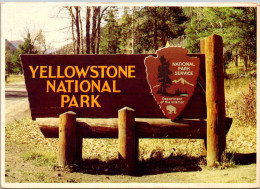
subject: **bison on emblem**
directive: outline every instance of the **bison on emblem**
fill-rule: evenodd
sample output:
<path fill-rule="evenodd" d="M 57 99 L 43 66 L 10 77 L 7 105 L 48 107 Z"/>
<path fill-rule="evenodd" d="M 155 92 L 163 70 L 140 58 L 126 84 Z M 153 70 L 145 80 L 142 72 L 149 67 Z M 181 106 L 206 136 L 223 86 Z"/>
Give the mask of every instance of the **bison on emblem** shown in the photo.
<path fill-rule="evenodd" d="M 168 105 L 166 108 L 169 114 L 174 114 L 172 113 L 176 114 L 176 107 L 172 106 L 173 105 Z"/>

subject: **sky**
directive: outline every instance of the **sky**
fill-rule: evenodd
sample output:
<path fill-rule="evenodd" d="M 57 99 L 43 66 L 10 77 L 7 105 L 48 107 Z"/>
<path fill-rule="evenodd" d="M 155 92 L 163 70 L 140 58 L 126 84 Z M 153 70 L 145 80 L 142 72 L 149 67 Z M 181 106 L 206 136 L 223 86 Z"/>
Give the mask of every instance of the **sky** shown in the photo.
<path fill-rule="evenodd" d="M 2 23 L 1 23 L 3 35 L 4 38 L 10 40 L 23 40 L 27 36 L 27 32 L 28 28 L 31 33 L 36 32 L 42 29 L 43 33 L 46 37 L 47 44 L 51 44 L 51 47 L 58 48 L 68 43 L 69 42 L 65 40 L 70 37 L 69 29 L 59 30 L 69 25 L 69 19 L 65 18 L 65 12 L 60 14 L 57 16 L 61 6 L 53 3 L 48 3 L 8 3 L 2 4 Z"/>
<path fill-rule="evenodd" d="M 71 3 L 67 3 L 41 2 L 33 2 L 22 3 L 12 2 L 10 3 L 3 3 L 1 8 L 2 10 L 1 20 L 2 34 L 3 39 L 8 39 L 9 41 L 18 40 L 23 40 L 27 35 L 28 28 L 31 34 L 38 32 L 41 28 L 42 29 L 47 41 L 47 45 L 50 44 L 51 48 L 59 49 L 61 47 L 71 42 L 71 32 L 68 28 L 71 23 L 67 10 L 60 11 L 61 8 L 66 5 L 72 5 Z M 85 22 L 85 9 L 83 8 L 81 12 L 83 19 L 83 33 L 85 32 L 84 28 Z M 75 4 L 81 6 L 86 6 L 86 3 Z M 102 5 L 107 7 L 107 4 Z"/>

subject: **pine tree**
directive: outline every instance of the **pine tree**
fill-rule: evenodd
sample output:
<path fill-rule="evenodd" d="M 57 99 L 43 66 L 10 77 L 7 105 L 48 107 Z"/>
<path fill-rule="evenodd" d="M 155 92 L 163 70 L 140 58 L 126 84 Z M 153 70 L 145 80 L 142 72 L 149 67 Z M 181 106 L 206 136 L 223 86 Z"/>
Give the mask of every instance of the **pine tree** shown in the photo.
<path fill-rule="evenodd" d="M 182 9 L 178 7 L 145 7 L 140 10 L 138 15 L 139 19 L 136 25 L 136 30 L 140 33 L 136 36 L 138 44 L 136 44 L 136 51 L 142 53 L 145 49 L 145 51 L 152 52 L 156 51 L 160 47 L 164 47 L 169 40 L 177 38 L 184 33 L 184 27 L 183 23 L 188 19 L 184 14 Z"/>
<path fill-rule="evenodd" d="M 169 76 L 170 75 L 172 74 L 172 71 L 169 70 L 169 66 L 170 64 L 168 60 L 167 62 L 164 56 L 161 56 L 160 59 L 161 64 L 158 68 L 158 77 L 160 85 L 161 88 L 159 89 L 157 93 L 160 94 L 165 95 L 167 94 L 166 89 L 170 87 L 172 83 L 172 82 Z"/>
<path fill-rule="evenodd" d="M 108 13 L 106 17 L 105 16 L 105 21 L 107 21 L 107 24 L 104 26 L 102 34 L 102 38 L 100 46 L 100 50 L 101 54 L 116 54 L 120 52 L 120 47 L 119 49 L 120 41 L 120 28 L 116 18 L 117 9 L 111 8 L 106 12 Z"/>
<path fill-rule="evenodd" d="M 190 52 L 195 53 L 199 52 L 199 42 L 200 40 L 213 34 L 217 34 L 223 37 L 224 49 L 224 57 L 226 62 L 234 60 L 237 66 L 238 58 L 239 57 L 244 60 L 245 70 L 247 69 L 247 64 L 249 61 L 256 62 L 256 8 L 252 7 L 191 7 L 187 8 L 183 8 L 185 13 L 189 18 L 188 28 L 185 31 L 187 39 L 187 43 L 186 47 Z"/>
<path fill-rule="evenodd" d="M 24 39 L 24 43 L 21 45 L 18 46 L 20 47 L 16 50 L 12 59 L 13 67 L 13 72 L 16 73 L 22 73 L 22 67 L 20 57 L 21 54 L 36 54 L 38 53 L 36 49 L 35 51 L 34 45 L 32 41 L 30 33 L 28 33 L 26 38 Z"/>

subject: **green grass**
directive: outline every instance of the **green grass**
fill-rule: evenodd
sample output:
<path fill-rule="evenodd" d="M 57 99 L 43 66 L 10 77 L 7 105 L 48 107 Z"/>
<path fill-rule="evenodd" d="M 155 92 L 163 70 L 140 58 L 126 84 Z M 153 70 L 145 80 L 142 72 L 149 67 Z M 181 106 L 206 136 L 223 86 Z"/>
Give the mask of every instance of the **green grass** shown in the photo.
<path fill-rule="evenodd" d="M 35 164 L 33 165 L 42 166 L 48 166 L 55 167 L 55 166 L 57 163 L 57 155 L 54 155 L 54 153 L 48 153 L 40 151 L 33 151 L 31 152 L 27 152 L 23 153 L 21 157 L 25 160 L 27 161 L 31 161 Z"/>
<path fill-rule="evenodd" d="M 236 67 L 235 62 L 232 62 L 228 63 L 225 67 L 225 73 L 230 76 L 228 77 L 236 78 L 243 77 L 251 74 L 255 72 L 256 72 L 256 64 L 252 62 L 251 63 L 249 62 L 247 66 L 247 70 L 245 73 L 245 69 L 244 64 L 243 62 L 239 62 L 237 66 Z"/>

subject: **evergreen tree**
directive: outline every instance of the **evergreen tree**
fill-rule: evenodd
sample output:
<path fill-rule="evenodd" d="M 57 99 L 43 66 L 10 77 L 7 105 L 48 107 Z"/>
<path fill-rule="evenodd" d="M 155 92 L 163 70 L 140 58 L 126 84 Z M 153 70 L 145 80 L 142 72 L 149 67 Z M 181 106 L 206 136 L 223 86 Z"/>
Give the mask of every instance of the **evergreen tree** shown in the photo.
<path fill-rule="evenodd" d="M 15 52 L 13 57 L 12 58 L 13 68 L 12 68 L 14 73 L 22 73 L 22 66 L 20 58 L 21 53 L 22 54 L 37 54 L 37 50 L 35 50 L 34 46 L 31 39 L 30 33 L 28 33 L 26 39 L 25 37 L 24 42 L 21 46 L 20 44 L 19 47 Z"/>
<path fill-rule="evenodd" d="M 176 7 L 143 7 L 139 13 L 139 20 L 136 27 L 140 33 L 137 40 L 138 41 L 137 50 L 138 52 L 142 53 L 142 50 L 148 51 L 148 52 L 152 50 L 153 52 L 160 47 L 164 47 L 169 40 L 180 37 L 184 32 L 184 23 L 187 19 L 183 12 L 182 8 Z"/>
<path fill-rule="evenodd" d="M 5 51 L 5 71 L 8 76 L 10 74 L 13 73 L 14 66 L 12 62 L 13 52 L 9 49 L 6 48 Z"/>
<path fill-rule="evenodd" d="M 132 23 L 132 19 L 130 13 L 129 14 L 130 9 L 127 7 L 124 8 L 124 13 L 120 21 L 121 22 L 120 26 L 121 30 L 120 35 L 120 52 L 124 54 L 130 54 L 131 52 L 130 50 L 131 48 L 132 43 L 131 45 L 132 29 L 131 27 Z"/>
<path fill-rule="evenodd" d="M 120 35 L 120 28 L 116 18 L 117 9 L 113 8 L 110 8 L 107 12 L 107 14 L 105 18 L 105 21 L 107 21 L 107 23 L 104 27 L 103 29 L 102 38 L 100 46 L 100 50 L 101 54 L 115 54 L 119 53 Z"/>
<path fill-rule="evenodd" d="M 168 60 L 167 62 L 164 56 L 161 56 L 160 59 L 161 64 L 158 68 L 158 77 L 160 85 L 161 88 L 159 89 L 157 93 L 160 94 L 165 95 L 167 94 L 166 89 L 170 87 L 172 83 L 172 82 L 169 76 L 170 75 L 172 74 L 172 71 L 169 70 L 169 66 L 170 64 Z"/>
<path fill-rule="evenodd" d="M 187 39 L 187 47 L 189 51 L 194 53 L 199 52 L 199 42 L 200 40 L 213 34 L 217 34 L 223 37 L 224 49 L 224 54 L 225 62 L 233 60 L 237 63 L 239 57 L 244 60 L 245 70 L 247 69 L 247 65 L 248 61 L 255 62 L 256 58 L 256 8 L 248 7 L 198 7 L 194 8 L 191 7 L 187 8 L 183 8 L 185 13 L 189 18 L 189 23 L 187 28 L 185 31 Z"/>

